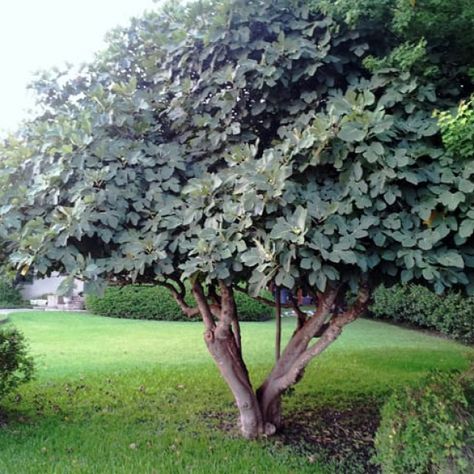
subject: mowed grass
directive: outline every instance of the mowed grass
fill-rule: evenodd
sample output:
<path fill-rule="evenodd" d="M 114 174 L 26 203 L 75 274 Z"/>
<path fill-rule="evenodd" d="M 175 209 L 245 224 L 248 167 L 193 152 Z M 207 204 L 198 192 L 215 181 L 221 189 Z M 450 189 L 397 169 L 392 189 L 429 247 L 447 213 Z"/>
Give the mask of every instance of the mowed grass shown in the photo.
<path fill-rule="evenodd" d="M 311 456 L 294 446 L 271 440 L 250 442 L 240 439 L 236 432 L 220 430 L 223 423 L 227 426 L 236 414 L 232 398 L 207 352 L 202 339 L 203 329 L 201 323 L 155 322 L 103 318 L 82 313 L 31 312 L 11 314 L 9 320 L 26 335 L 37 364 L 37 379 L 20 390 L 20 395 L 7 400 L 10 422 L 0 430 L 0 474 L 57 473 L 260 473 L 341 472 L 340 467 L 323 456 Z M 394 388 L 415 382 L 432 369 L 448 370 L 466 368 L 474 355 L 474 350 L 448 340 L 374 321 L 360 320 L 349 326 L 337 342 L 309 367 L 303 380 L 285 400 L 286 415 L 302 409 L 341 408 L 363 404 L 379 405 Z M 273 362 L 274 321 L 262 323 L 246 323 L 242 325 L 244 352 L 255 384 L 263 379 Z M 283 319 L 283 336 L 287 339 L 293 331 L 294 320 Z"/>

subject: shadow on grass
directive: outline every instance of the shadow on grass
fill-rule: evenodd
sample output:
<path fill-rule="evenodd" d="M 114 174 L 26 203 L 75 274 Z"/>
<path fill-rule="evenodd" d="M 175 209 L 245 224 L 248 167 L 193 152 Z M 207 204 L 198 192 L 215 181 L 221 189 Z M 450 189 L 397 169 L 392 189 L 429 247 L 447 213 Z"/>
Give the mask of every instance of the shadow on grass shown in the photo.
<path fill-rule="evenodd" d="M 263 443 L 267 451 L 275 453 L 284 448 L 288 449 L 293 455 L 306 458 L 309 463 L 321 463 L 333 466 L 337 472 L 364 473 L 379 473 L 378 467 L 371 462 L 374 451 L 374 437 L 380 421 L 380 403 L 367 400 L 342 409 L 337 409 L 332 407 L 306 406 L 285 413 L 281 430 L 275 436 L 265 439 Z M 204 426 L 210 431 L 217 430 L 221 432 L 223 436 L 232 439 L 241 439 L 235 412 L 230 406 L 228 411 L 216 412 L 202 412 L 199 416 Z"/>
<path fill-rule="evenodd" d="M 462 369 L 469 364 L 465 353 L 454 346 L 442 348 L 435 346 L 370 348 L 330 350 L 309 367 L 303 381 L 284 398 L 283 429 L 279 435 L 256 443 L 242 442 L 237 429 L 237 412 L 229 392 L 211 362 L 200 367 L 160 368 L 107 375 L 99 374 L 33 382 L 22 388 L 20 397 L 9 399 L 8 426 L 0 431 L 0 441 L 5 450 L 4 472 L 25 474 L 34 452 L 35 474 L 52 460 L 41 451 L 60 453 L 54 455 L 60 470 L 73 459 L 82 459 L 85 472 L 97 463 L 104 472 L 115 462 L 125 462 L 130 472 L 147 472 L 145 465 L 161 462 L 169 467 L 162 472 L 187 472 L 172 460 L 184 458 L 200 472 L 212 470 L 209 463 L 214 461 L 208 450 L 211 443 L 217 465 L 226 460 L 228 472 L 238 472 L 245 463 L 261 463 L 262 467 L 271 461 L 274 472 L 332 472 L 356 474 L 378 472 L 370 462 L 373 449 L 373 437 L 378 425 L 380 407 L 393 389 L 415 383 L 435 367 L 441 370 Z M 270 364 L 254 364 L 250 365 L 254 380 L 261 381 L 268 372 Z M 138 457 L 139 449 L 146 450 L 146 458 Z M 72 454 L 68 451 L 72 445 L 75 449 Z"/>

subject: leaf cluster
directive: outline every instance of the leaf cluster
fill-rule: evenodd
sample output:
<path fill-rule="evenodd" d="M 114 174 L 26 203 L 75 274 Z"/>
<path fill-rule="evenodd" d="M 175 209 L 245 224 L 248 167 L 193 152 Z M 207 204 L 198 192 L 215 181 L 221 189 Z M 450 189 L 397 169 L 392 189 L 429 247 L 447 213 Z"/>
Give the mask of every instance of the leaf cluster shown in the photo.
<path fill-rule="evenodd" d="M 439 123 L 441 129 L 443 141 L 447 149 L 459 160 L 470 159 L 474 156 L 474 97 L 466 101 L 461 101 L 454 113 L 447 111 L 442 111 L 437 114 Z"/>
<path fill-rule="evenodd" d="M 474 39 L 474 31 L 472 27 L 474 20 L 474 8 L 471 0 L 454 0 L 447 2 L 440 0 L 363 0 L 356 2 L 348 0 L 312 0 L 311 7 L 316 10 L 322 10 L 338 19 L 350 28 L 365 32 L 373 48 L 376 57 L 382 62 L 399 60 L 398 67 L 414 56 L 414 51 L 410 51 L 410 47 L 424 43 L 425 54 L 420 55 L 412 65 L 420 74 L 427 75 L 436 80 L 444 81 L 447 89 L 452 90 L 454 85 L 458 86 L 457 93 L 464 97 L 469 94 L 473 86 L 469 71 L 473 67 L 472 46 Z M 448 76 L 454 84 L 449 85 Z"/>
<path fill-rule="evenodd" d="M 381 465 L 383 472 L 399 473 L 404 472 L 420 473 L 437 472 L 469 472 L 472 458 L 469 429 L 472 425 L 473 407 L 468 404 L 467 385 L 472 385 L 472 380 L 461 380 L 459 374 L 450 374 L 434 373 L 416 387 L 397 392 L 390 397 L 382 411 L 382 420 L 375 439 L 377 453 L 375 460 Z"/>
<path fill-rule="evenodd" d="M 376 279 L 426 282 L 440 292 L 451 285 L 472 288 L 474 262 L 472 212 L 474 161 L 470 158 L 460 162 L 444 151 L 433 110 L 438 106 L 438 84 L 420 80 L 412 72 L 389 68 L 369 72 L 362 62 L 373 50 L 363 29 L 350 30 L 331 16 L 309 9 L 305 2 L 280 0 L 274 2 L 233 0 L 168 7 L 138 19 L 109 35 L 109 47 L 77 74 L 50 73 L 36 83 L 41 113 L 1 147 L 0 179 L 2 197 L 0 235 L 17 244 L 10 261 L 24 273 L 32 266 L 42 276 L 58 270 L 83 278 L 97 286 L 101 279 L 150 283 L 159 279 L 244 282 L 257 293 L 271 279 L 278 285 L 323 290 L 330 283 L 346 283 L 355 288 L 362 275 L 370 274 Z"/>
<path fill-rule="evenodd" d="M 21 384 L 30 381 L 33 375 L 34 365 L 31 357 L 28 352 L 24 337 L 18 330 L 11 328 L 6 329 L 0 329 L 0 400 L 11 392 Z"/>

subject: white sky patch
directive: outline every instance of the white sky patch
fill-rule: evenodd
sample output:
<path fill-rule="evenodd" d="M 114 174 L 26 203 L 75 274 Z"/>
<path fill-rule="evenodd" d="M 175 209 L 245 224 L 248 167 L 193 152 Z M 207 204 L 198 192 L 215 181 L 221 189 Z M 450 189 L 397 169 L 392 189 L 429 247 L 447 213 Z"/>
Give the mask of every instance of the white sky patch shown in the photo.
<path fill-rule="evenodd" d="M 27 110 L 33 106 L 33 99 L 25 87 L 32 80 L 34 71 L 63 65 L 67 62 L 77 65 L 93 58 L 93 54 L 104 46 L 104 35 L 117 25 L 126 25 L 131 17 L 141 15 L 144 11 L 158 8 L 152 0 L 3 0 L 0 4 L 0 56 L 1 66 L 0 83 L 0 135 L 17 128 L 21 120 L 27 117 Z"/>

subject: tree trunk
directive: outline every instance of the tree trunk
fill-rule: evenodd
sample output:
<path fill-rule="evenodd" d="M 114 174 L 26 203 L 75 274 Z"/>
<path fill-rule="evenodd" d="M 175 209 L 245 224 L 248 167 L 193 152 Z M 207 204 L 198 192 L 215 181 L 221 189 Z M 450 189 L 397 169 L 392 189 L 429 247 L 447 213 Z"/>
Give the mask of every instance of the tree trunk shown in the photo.
<path fill-rule="evenodd" d="M 334 299 L 337 293 L 336 289 L 335 291 L 328 292 L 325 298 L 321 298 L 318 308 L 313 317 L 297 328 L 287 345 L 282 355 L 275 365 L 272 371 L 258 390 L 257 393 L 262 413 L 265 419 L 271 419 L 277 430 L 281 424 L 281 397 L 287 388 L 300 380 L 303 375 L 304 368 L 297 373 L 289 385 L 286 380 L 294 365 L 305 352 L 313 338 L 325 323 L 325 320 L 329 313 Z"/>
<path fill-rule="evenodd" d="M 281 426 L 282 420 L 282 411 L 281 394 L 277 394 L 271 398 L 269 395 L 271 391 L 267 389 L 264 391 L 260 389 L 257 392 L 257 397 L 259 404 L 260 410 L 263 418 L 269 431 L 275 432 L 278 431 Z"/>
<path fill-rule="evenodd" d="M 274 428 L 265 424 L 256 395 L 252 387 L 247 369 L 242 357 L 240 332 L 233 293 L 231 288 L 220 282 L 221 296 L 220 307 L 217 324 L 213 319 L 210 307 L 200 283 L 196 282 L 193 286 L 193 293 L 206 327 L 204 339 L 210 353 L 214 359 L 221 374 L 232 392 L 240 413 L 240 429 L 245 438 L 256 438 L 264 434 L 273 434 Z"/>
<path fill-rule="evenodd" d="M 330 314 L 331 310 L 339 289 L 330 289 L 320 295 L 317 309 L 312 317 L 297 328 L 280 358 L 267 378 L 257 392 L 259 403 L 263 418 L 267 422 L 272 423 L 278 430 L 281 425 L 281 398 L 287 389 L 299 382 L 303 376 L 306 367 L 311 360 L 320 354 L 339 337 L 344 326 L 358 317 L 366 308 L 369 298 L 368 288 L 363 284 L 356 302 L 352 308 L 342 314 L 332 315 L 329 322 L 325 321 Z M 319 338 L 315 344 L 309 345 L 315 337 Z"/>
<path fill-rule="evenodd" d="M 252 388 L 248 373 L 233 335 L 230 331 L 222 331 L 222 328 L 216 327 L 215 331 L 206 331 L 204 338 L 209 351 L 214 359 L 221 374 L 227 383 L 234 396 L 238 408 L 240 413 L 240 428 L 244 436 L 251 439 L 256 438 L 265 433 L 265 425 L 257 398 Z"/>
<path fill-rule="evenodd" d="M 308 363 L 326 349 L 341 333 L 344 326 L 358 317 L 365 309 L 368 303 L 369 295 L 367 287 L 362 285 L 358 299 L 351 309 L 339 314 L 331 314 L 331 309 L 338 292 L 337 288 L 330 288 L 318 297 L 318 306 L 313 316 L 306 320 L 301 316 L 297 328 L 281 356 L 277 361 L 272 371 L 258 390 L 254 392 L 242 354 L 239 325 L 232 288 L 220 282 L 221 291 L 220 306 L 218 311 L 213 313 L 200 284 L 195 282 L 193 292 L 206 328 L 204 338 L 209 351 L 214 359 L 220 372 L 233 394 L 240 413 L 240 427 L 243 435 L 247 438 L 257 438 L 263 435 L 272 435 L 281 427 L 281 398 L 285 391 L 300 380 Z M 217 323 L 212 317 L 216 312 L 218 318 Z"/>
<path fill-rule="evenodd" d="M 303 353 L 307 346 L 305 343 L 302 333 L 299 331 L 293 335 L 280 359 L 278 360 L 273 369 L 266 379 L 257 391 L 257 395 L 263 418 L 274 426 L 277 431 L 281 426 L 281 397 L 286 389 L 279 386 L 278 381 L 287 374 L 295 360 Z"/>
<path fill-rule="evenodd" d="M 281 294 L 280 287 L 276 285 L 275 290 L 275 317 L 276 323 L 275 346 L 275 360 L 278 361 L 281 355 Z"/>

